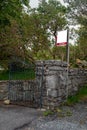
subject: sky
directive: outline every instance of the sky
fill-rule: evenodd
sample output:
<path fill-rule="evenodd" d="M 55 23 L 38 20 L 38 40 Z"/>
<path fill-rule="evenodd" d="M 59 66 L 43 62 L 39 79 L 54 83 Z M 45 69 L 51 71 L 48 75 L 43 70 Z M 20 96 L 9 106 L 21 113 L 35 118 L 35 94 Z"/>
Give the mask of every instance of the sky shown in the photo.
<path fill-rule="evenodd" d="M 30 6 L 33 8 L 37 7 L 39 2 L 39 0 L 30 0 Z M 63 2 L 63 0 L 57 0 L 60 1 L 62 4 Z"/>
<path fill-rule="evenodd" d="M 33 8 L 38 6 L 38 0 L 30 0 L 30 6 Z"/>

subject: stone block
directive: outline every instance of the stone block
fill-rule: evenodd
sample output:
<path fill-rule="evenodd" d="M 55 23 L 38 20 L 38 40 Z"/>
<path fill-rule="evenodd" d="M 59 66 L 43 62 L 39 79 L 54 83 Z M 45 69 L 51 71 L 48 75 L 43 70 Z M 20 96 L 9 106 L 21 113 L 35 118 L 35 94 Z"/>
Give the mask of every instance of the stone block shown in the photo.
<path fill-rule="evenodd" d="M 46 79 L 46 87 L 49 88 L 55 89 L 57 86 L 57 82 L 58 84 L 56 75 L 50 75 L 52 76 L 47 76 Z"/>
<path fill-rule="evenodd" d="M 47 96 L 52 96 L 50 97 L 56 98 L 57 96 L 57 90 L 47 89 Z"/>

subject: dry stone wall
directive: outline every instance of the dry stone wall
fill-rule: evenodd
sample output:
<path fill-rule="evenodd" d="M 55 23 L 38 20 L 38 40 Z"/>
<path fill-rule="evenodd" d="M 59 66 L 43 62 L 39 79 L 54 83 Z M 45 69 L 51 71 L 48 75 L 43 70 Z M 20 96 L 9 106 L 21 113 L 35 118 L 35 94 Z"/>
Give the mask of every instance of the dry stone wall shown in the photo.
<path fill-rule="evenodd" d="M 80 87 L 83 87 L 86 83 L 87 85 L 87 69 L 83 69 L 77 68 L 79 69 L 69 69 L 69 81 L 72 83 L 69 84 L 68 82 L 68 86 L 69 90 L 67 91 L 69 91 L 69 95 L 73 95 L 74 94 L 78 91 Z"/>
<path fill-rule="evenodd" d="M 8 86 L 7 88 L 8 84 L 8 81 L 0 81 L 0 100 L 4 100 L 8 98 Z"/>
<path fill-rule="evenodd" d="M 0 99 L 1 101 L 5 101 L 9 99 L 10 101 L 10 103 L 16 104 L 20 104 L 32 107 L 39 107 L 40 105 L 40 93 L 41 95 L 40 90 L 38 87 L 38 84 L 36 80 L 11 80 L 9 81 L 1 81 L 0 84 Z"/>
<path fill-rule="evenodd" d="M 87 70 L 83 69 L 69 69 L 68 73 L 68 77 L 67 76 L 67 66 L 66 62 L 64 62 L 56 60 L 49 60 L 45 61 L 36 61 L 36 79 L 33 81 L 20 81 L 22 85 L 22 94 L 20 93 L 21 96 L 19 97 L 23 99 L 25 95 L 25 93 L 28 93 L 27 99 L 28 101 L 29 92 L 35 92 L 33 93 L 35 100 L 36 98 L 37 103 L 41 104 L 39 105 L 45 108 L 51 108 L 51 109 L 56 107 L 60 105 L 60 104 L 66 100 L 67 96 L 67 94 L 70 95 L 72 95 L 76 93 L 80 87 L 81 87 L 85 84 L 87 84 Z M 4 100 L 4 99 L 8 98 L 9 90 L 9 82 L 7 81 L 1 81 L 0 84 L 0 100 Z M 17 90 L 14 92 L 19 93 L 19 91 L 16 86 L 18 81 L 14 81 L 14 86 L 12 87 L 15 89 L 11 91 Z M 67 77 L 68 79 L 67 81 Z"/>
<path fill-rule="evenodd" d="M 66 62 L 51 60 L 47 61 L 37 61 L 37 66 L 39 70 L 39 73 L 37 74 L 37 78 L 41 78 L 42 72 L 42 67 L 43 69 L 43 76 L 42 93 L 42 106 L 48 108 L 54 108 L 61 104 L 61 103 L 65 101 L 68 95 L 73 95 L 77 92 L 79 88 L 83 86 L 85 84 L 87 84 L 87 70 L 83 69 L 69 69 L 68 74 L 68 78 L 67 75 L 67 66 Z"/>

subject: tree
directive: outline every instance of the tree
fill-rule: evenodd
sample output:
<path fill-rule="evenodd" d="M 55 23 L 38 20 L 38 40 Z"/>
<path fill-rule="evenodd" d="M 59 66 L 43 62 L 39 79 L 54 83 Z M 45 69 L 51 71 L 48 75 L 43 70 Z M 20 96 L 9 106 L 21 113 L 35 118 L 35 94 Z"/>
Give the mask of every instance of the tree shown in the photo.
<path fill-rule="evenodd" d="M 86 26 L 81 26 L 78 32 L 79 36 L 78 41 L 77 39 L 78 44 L 79 52 L 80 53 L 79 58 L 83 60 L 87 60 L 87 26 L 85 27 Z"/>
<path fill-rule="evenodd" d="M 50 0 L 47 2 L 42 0 L 42 3 L 40 3 L 38 9 L 37 9 L 42 20 L 42 23 L 45 29 L 50 30 L 50 34 L 54 35 L 55 36 L 57 31 L 58 31 L 64 28 L 67 23 L 65 16 L 66 12 L 66 8 L 65 7 L 61 5 L 61 3 L 56 0 Z"/>
<path fill-rule="evenodd" d="M 21 33 L 22 20 L 24 12 L 24 6 L 23 8 L 24 4 L 27 8 L 28 10 L 29 5 L 29 1 L 27 0 L 19 1 L 21 0 L 13 0 L 15 1 L 11 0 L 1 0 L 0 3 L 0 63 L 7 67 L 7 65 L 10 58 L 10 61 L 13 56 L 18 56 L 23 58 L 24 57 L 25 47 L 23 43 L 23 39 Z"/>
<path fill-rule="evenodd" d="M 69 13 L 68 14 L 70 19 L 71 17 L 72 22 L 76 22 L 77 20 L 77 24 L 83 25 L 87 25 L 87 16 L 86 18 L 87 10 L 87 0 L 63 0 L 68 3 L 68 9 Z"/>
<path fill-rule="evenodd" d="M 77 50 L 76 54 L 76 58 L 79 58 L 83 60 L 87 60 L 87 50 L 86 52 L 87 44 L 87 39 L 86 41 L 87 37 L 87 0 L 66 0 L 64 1 L 68 3 L 68 12 L 69 10 L 68 16 L 70 23 L 74 25 L 79 25 L 80 27 L 78 28 L 77 35 L 78 33 L 77 43 L 76 50 Z"/>
<path fill-rule="evenodd" d="M 23 6 L 29 7 L 29 0 L 3 0 L 5 1 L 1 0 L 0 1 L 0 27 L 10 24 L 10 19 L 20 20 L 19 19 L 21 18 L 23 11 L 22 13 L 23 9 Z"/>
<path fill-rule="evenodd" d="M 31 39 L 31 45 L 33 42 L 32 48 L 34 53 L 33 54 L 41 56 L 44 55 L 45 58 L 49 58 L 48 54 L 48 50 L 49 52 L 50 58 L 55 59 L 56 55 L 56 53 L 54 53 L 52 47 L 54 43 L 55 46 L 55 40 L 56 32 L 60 30 L 64 29 L 67 23 L 65 16 L 66 12 L 66 8 L 60 4 L 61 3 L 56 0 L 49 0 L 47 3 L 46 0 L 41 0 L 43 1 L 40 1 L 38 8 L 33 10 L 33 11 L 30 16 L 32 20 L 31 24 L 32 22 L 32 29 L 31 33 L 34 34 L 33 37 L 32 41 Z"/>
<path fill-rule="evenodd" d="M 4 64 L 10 60 L 7 59 L 11 59 L 13 57 L 18 57 L 22 59 L 37 59 L 47 59 L 52 58 L 50 59 L 58 58 L 62 57 L 62 59 L 64 59 L 63 56 L 63 52 L 62 55 L 59 53 L 55 53 L 54 48 L 56 48 L 56 50 L 60 51 L 61 49 L 52 46 L 55 44 L 55 40 L 56 32 L 65 28 L 67 23 L 66 18 L 66 8 L 62 5 L 56 0 L 50 0 L 47 2 L 44 0 L 40 2 L 38 8 L 29 10 L 30 12 L 28 13 L 24 12 L 23 8 L 23 4 L 22 1 L 15 0 L 15 2 L 11 0 L 9 1 L 2 1 L 0 6 L 5 8 L 1 8 L 2 13 L 3 11 L 2 15 L 0 14 L 1 21 L 0 32 L 0 60 L 1 58 L 4 62 L 5 60 Z M 24 0 L 27 2 L 28 2 L 28 0 Z M 28 3 L 25 5 L 28 6 Z M 6 4 L 5 5 L 5 6 L 2 5 Z M 58 54 L 59 56 L 56 55 Z M 7 9 L 7 13 L 6 11 Z"/>

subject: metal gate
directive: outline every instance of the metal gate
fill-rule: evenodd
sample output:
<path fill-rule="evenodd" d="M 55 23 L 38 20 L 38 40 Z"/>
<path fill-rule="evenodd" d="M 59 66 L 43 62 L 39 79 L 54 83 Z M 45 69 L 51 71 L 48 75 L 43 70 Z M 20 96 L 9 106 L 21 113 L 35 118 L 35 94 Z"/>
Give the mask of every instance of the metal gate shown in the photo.
<path fill-rule="evenodd" d="M 27 65 L 27 66 L 25 71 L 23 66 L 22 70 L 21 68 L 17 68 L 16 69 L 15 64 L 11 63 L 13 64 L 10 64 L 9 80 L 8 91 L 8 98 L 12 104 L 16 104 L 21 105 L 32 107 L 42 107 L 42 84 L 43 76 L 39 79 L 41 80 L 37 80 L 36 77 L 36 76 L 34 73 L 32 77 L 32 75 L 30 75 L 29 71 L 33 73 L 33 72 L 36 73 L 34 72 L 39 70 L 37 69 L 36 71 L 36 66 L 33 64 L 29 65 L 31 64 Z M 18 79 L 22 74 L 24 74 L 24 76 L 24 80 L 22 76 L 22 79 Z M 42 68 L 42 74 L 43 72 L 43 66 Z M 24 73 L 22 72 L 25 72 L 25 75 Z M 28 79 L 25 78 L 29 77 L 28 78 Z M 19 73 L 19 77 L 18 75 Z M 26 75 L 27 73 L 27 77 Z"/>

